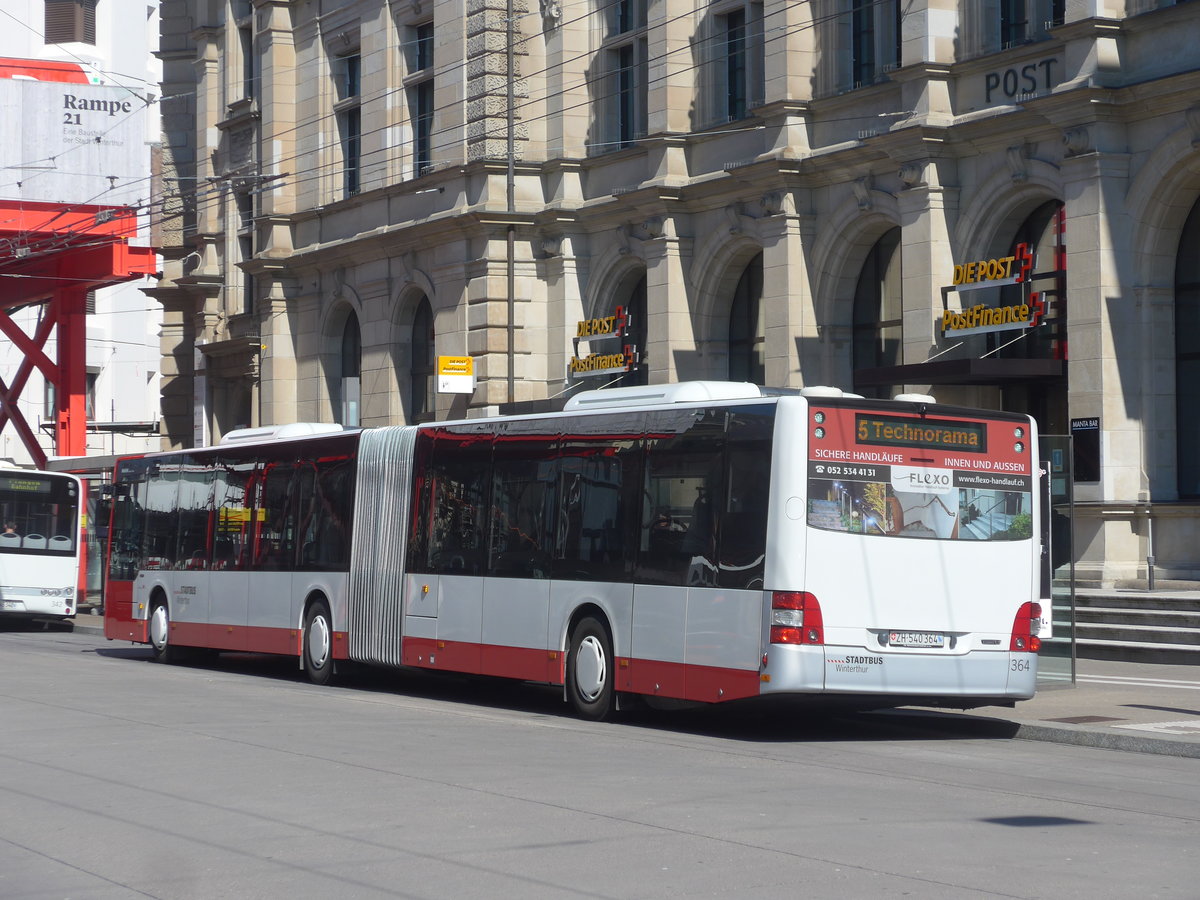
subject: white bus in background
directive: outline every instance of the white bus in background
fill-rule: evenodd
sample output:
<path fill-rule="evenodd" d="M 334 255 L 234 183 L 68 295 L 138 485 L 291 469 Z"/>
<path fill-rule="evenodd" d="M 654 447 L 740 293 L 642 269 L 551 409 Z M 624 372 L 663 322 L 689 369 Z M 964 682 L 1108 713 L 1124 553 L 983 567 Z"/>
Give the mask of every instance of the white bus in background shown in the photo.
<path fill-rule="evenodd" d="M 266 440 L 120 460 L 116 473 L 105 635 L 150 644 L 159 659 L 173 659 L 186 647 L 292 654 L 316 683 L 329 682 L 342 661 L 491 675 L 560 685 L 579 715 L 600 720 L 633 696 L 714 702 L 768 695 L 835 698 L 861 706 L 1010 704 L 1034 694 L 1039 643 L 1040 509 L 1035 426 L 1029 416 L 942 406 L 926 395 L 872 401 L 826 388 L 783 393 L 741 383 L 695 382 L 586 392 L 571 399 L 560 413 L 457 421 Z"/>
<path fill-rule="evenodd" d="M 39 616 L 67 617 L 75 614 L 80 581 L 81 551 L 81 486 L 78 478 L 70 474 L 19 469 L 0 468 L 0 617 Z"/>

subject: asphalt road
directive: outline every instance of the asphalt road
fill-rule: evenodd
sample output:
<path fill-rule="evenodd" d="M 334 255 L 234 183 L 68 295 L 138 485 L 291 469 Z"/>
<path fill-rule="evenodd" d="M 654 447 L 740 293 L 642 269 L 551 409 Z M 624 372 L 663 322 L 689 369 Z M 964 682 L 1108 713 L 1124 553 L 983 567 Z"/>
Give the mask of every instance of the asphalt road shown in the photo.
<path fill-rule="evenodd" d="M 395 673 L 359 676 L 346 688 L 313 688 L 284 660 L 232 655 L 210 666 L 161 666 L 146 651 L 88 634 L 0 630 L 0 897 L 10 900 L 130 898 L 420 898 L 899 897 L 1194 898 L 1200 895 L 1200 760 L 905 728 L 873 716 L 833 716 L 794 708 L 730 706 L 682 713 L 638 712 L 617 723 L 591 724 L 573 719 L 554 690 L 529 685 Z"/>

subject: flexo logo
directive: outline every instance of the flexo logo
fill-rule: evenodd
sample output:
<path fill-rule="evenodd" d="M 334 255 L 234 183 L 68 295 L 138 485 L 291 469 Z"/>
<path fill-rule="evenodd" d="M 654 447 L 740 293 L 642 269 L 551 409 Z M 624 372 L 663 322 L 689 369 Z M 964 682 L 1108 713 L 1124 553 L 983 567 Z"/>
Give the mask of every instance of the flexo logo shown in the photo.
<path fill-rule="evenodd" d="M 891 470 L 891 484 L 895 491 L 922 493 L 950 493 L 954 488 L 953 471 L 949 469 L 900 466 L 893 466 Z"/>

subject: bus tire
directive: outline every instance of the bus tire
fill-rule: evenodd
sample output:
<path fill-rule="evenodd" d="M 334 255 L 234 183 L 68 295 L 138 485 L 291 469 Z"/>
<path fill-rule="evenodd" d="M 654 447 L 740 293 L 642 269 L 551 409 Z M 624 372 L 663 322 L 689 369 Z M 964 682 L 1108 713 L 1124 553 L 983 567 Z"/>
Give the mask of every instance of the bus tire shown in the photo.
<path fill-rule="evenodd" d="M 580 620 L 572 632 L 566 668 L 567 693 L 574 710 L 582 718 L 594 721 L 603 721 L 609 719 L 614 709 L 614 671 L 611 639 L 604 624 L 594 617 L 589 616 Z"/>
<path fill-rule="evenodd" d="M 318 685 L 329 685 L 333 679 L 334 674 L 332 621 L 328 605 L 324 600 L 317 600 L 310 605 L 305 616 L 303 636 L 303 665 L 310 681 Z"/>
<path fill-rule="evenodd" d="M 168 605 L 165 599 L 159 597 L 153 602 L 148 622 L 148 635 L 155 661 L 163 663 L 174 663 L 179 661 L 181 657 L 180 650 L 170 643 L 170 618 Z"/>

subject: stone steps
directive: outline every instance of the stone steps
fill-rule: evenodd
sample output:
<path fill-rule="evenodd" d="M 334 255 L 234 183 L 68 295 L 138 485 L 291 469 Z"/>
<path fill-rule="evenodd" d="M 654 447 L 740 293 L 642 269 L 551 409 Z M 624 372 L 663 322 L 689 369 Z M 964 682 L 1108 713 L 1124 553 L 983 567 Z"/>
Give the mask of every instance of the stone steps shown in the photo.
<path fill-rule="evenodd" d="M 1104 593 L 1084 592 L 1076 596 L 1075 623 L 1076 653 L 1080 658 L 1182 664 L 1200 664 L 1200 593 L 1170 594 L 1120 592 Z M 1056 636 L 1051 643 L 1058 644 L 1069 640 L 1070 611 L 1064 603 L 1056 603 L 1054 609 Z"/>

